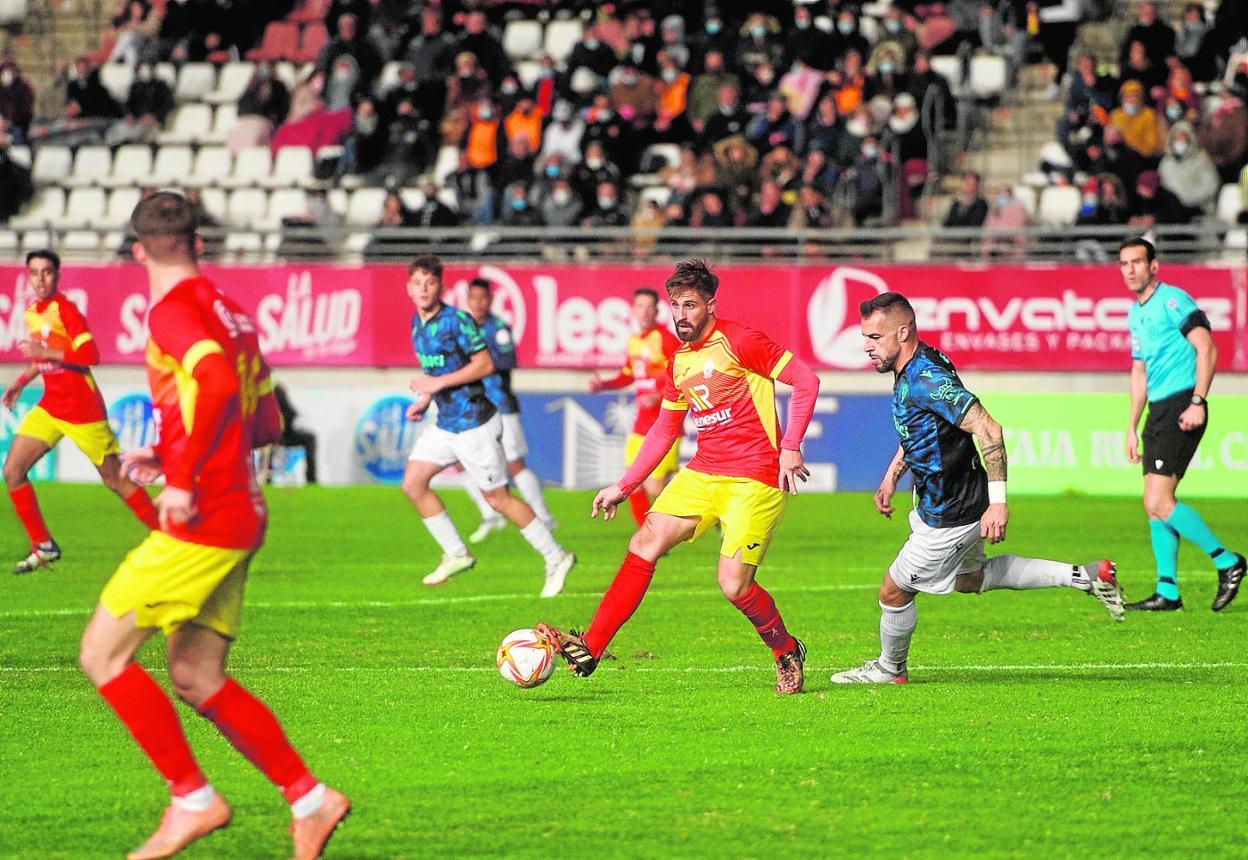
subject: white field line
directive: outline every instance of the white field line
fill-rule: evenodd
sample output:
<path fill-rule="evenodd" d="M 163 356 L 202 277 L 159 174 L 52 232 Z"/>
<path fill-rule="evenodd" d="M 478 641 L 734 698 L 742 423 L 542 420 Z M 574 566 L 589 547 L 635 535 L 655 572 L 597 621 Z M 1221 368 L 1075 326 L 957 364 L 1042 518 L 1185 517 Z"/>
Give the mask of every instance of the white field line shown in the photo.
<path fill-rule="evenodd" d="M 914 671 L 979 673 L 983 674 L 1007 672 L 1061 672 L 1074 673 L 1090 671 L 1162 671 L 1184 669 L 1203 669 L 1248 668 L 1248 662 L 1219 661 L 1215 662 L 1096 662 L 1028 664 L 917 664 L 910 668 Z M 244 666 L 239 674 L 288 674 L 308 672 L 370 673 L 393 674 L 434 674 L 495 673 L 496 668 L 488 666 L 343 666 L 336 667 L 314 666 Z M 732 674 L 775 671 L 772 666 L 755 665 L 676 667 L 618 667 L 622 672 L 669 674 Z M 30 667 L 0 666 L 0 673 L 21 674 L 80 672 L 77 666 L 34 666 Z M 808 672 L 817 673 L 843 667 L 828 667 L 809 666 Z M 607 664 L 604 669 L 617 668 Z"/>

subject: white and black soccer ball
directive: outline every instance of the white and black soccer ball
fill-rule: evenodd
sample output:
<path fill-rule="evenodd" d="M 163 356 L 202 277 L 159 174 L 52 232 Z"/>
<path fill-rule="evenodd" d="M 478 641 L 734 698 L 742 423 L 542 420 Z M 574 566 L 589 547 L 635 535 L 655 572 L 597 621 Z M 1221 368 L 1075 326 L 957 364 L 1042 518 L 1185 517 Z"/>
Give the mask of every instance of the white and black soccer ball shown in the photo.
<path fill-rule="evenodd" d="M 502 678 L 522 688 L 536 687 L 550 678 L 555 667 L 555 646 L 534 629 L 522 628 L 509 633 L 501 642 L 497 651 L 496 664 Z"/>

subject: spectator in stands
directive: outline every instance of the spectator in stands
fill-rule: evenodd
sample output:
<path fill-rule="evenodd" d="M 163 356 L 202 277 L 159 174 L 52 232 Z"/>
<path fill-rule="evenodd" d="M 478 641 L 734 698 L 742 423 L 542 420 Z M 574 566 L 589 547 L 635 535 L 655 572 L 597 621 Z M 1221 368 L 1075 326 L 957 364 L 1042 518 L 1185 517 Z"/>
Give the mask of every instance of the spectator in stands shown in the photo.
<path fill-rule="evenodd" d="M 1012 86 L 1017 80 L 1018 74 L 1026 59 L 1028 35 L 1015 16 L 1015 6 L 1010 3 L 1002 3 L 995 8 L 986 4 L 980 6 L 978 34 L 983 49 L 1005 60 L 1007 67 L 1007 81 Z"/>
<path fill-rule="evenodd" d="M 257 116 L 267 120 L 271 127 L 275 127 L 285 121 L 290 112 L 291 102 L 290 93 L 286 86 L 275 74 L 272 63 L 261 63 L 256 66 L 254 74 L 238 102 L 238 113 L 240 117 Z"/>
<path fill-rule="evenodd" d="M 367 30 L 371 8 L 370 0 L 329 0 L 323 22 L 330 33 L 337 32 L 340 19 L 346 15 L 350 15 L 361 25 L 363 30 Z"/>
<path fill-rule="evenodd" d="M 1082 53 L 1076 58 L 1075 67 L 1065 99 L 1063 116 L 1058 125 L 1058 137 L 1064 141 L 1073 130 L 1084 125 L 1090 119 L 1095 117 L 1098 123 L 1103 125 L 1115 105 L 1117 83 L 1111 76 L 1099 74 L 1095 57 L 1088 53 Z"/>
<path fill-rule="evenodd" d="M 722 229 L 736 226 L 732 213 L 726 206 L 719 190 L 714 188 L 707 188 L 702 191 L 694 207 L 690 220 L 690 226 L 697 228 L 703 228 Z"/>
<path fill-rule="evenodd" d="M 1158 224 L 1181 224 L 1188 223 L 1191 214 L 1170 191 L 1161 186 L 1160 176 L 1156 171 L 1148 170 L 1140 174 L 1136 182 L 1135 197 L 1130 210 L 1129 225 L 1138 230 L 1146 230 Z"/>
<path fill-rule="evenodd" d="M 1124 143 L 1145 159 L 1154 159 L 1163 151 L 1164 140 L 1159 121 L 1155 111 L 1144 103 L 1144 89 L 1138 81 L 1126 81 L 1119 90 L 1120 106 L 1110 113 L 1109 122 L 1121 129 Z"/>
<path fill-rule="evenodd" d="M 628 216 L 620 204 L 618 185 L 611 181 L 603 181 L 596 187 L 593 199 L 594 205 L 581 220 L 582 226 L 593 227 L 620 227 L 627 226 L 629 222 Z"/>
<path fill-rule="evenodd" d="M 751 70 L 760 65 L 765 64 L 773 69 L 786 66 L 784 45 L 779 36 L 779 25 L 775 19 L 761 12 L 756 11 L 749 14 L 739 31 L 735 57 L 735 64 L 737 68 Z"/>
<path fill-rule="evenodd" d="M 931 121 L 939 128 L 952 129 L 957 126 L 957 109 L 949 83 L 944 76 L 932 70 L 930 56 L 926 51 L 919 51 L 914 55 L 913 66 L 906 83 L 906 90 L 914 96 L 922 115 L 931 117 Z"/>
<path fill-rule="evenodd" d="M 1178 118 L 1168 112 L 1164 114 L 1167 122 L 1172 124 L 1182 118 L 1194 122 L 1198 121 L 1202 111 L 1201 99 L 1195 88 L 1190 71 L 1185 67 L 1176 63 L 1171 69 L 1165 87 L 1165 92 L 1157 99 L 1157 107 L 1165 111 L 1173 105 L 1179 107 Z"/>
<path fill-rule="evenodd" d="M 1047 98 L 1056 99 L 1060 93 L 1060 80 L 1066 74 L 1069 64 L 1069 55 L 1077 34 L 1082 15 L 1082 0 L 1037 0 L 1037 2 L 1028 2 L 1025 7 L 1026 31 L 1035 37 L 1041 46 L 1044 54 L 1055 65 L 1055 76 L 1046 93 Z"/>
<path fill-rule="evenodd" d="M 977 173 L 968 171 L 963 173 L 958 191 L 942 223 L 946 228 L 982 227 L 988 214 L 988 205 L 981 192 L 981 176 Z"/>
<path fill-rule="evenodd" d="M 91 64 L 87 57 L 80 55 L 68 69 L 68 82 L 66 93 L 65 117 L 72 119 L 111 119 L 120 116 L 120 109 L 100 80 L 99 69 Z"/>
<path fill-rule="evenodd" d="M 397 114 L 397 109 L 400 102 L 407 101 L 419 116 L 429 123 L 430 127 L 437 127 L 441 121 L 447 100 L 446 83 L 441 79 L 421 80 L 414 65 L 405 61 L 398 67 L 396 83 L 383 92 L 379 108 L 383 124 L 390 124 Z"/>
<path fill-rule="evenodd" d="M 1120 68 L 1120 80 L 1124 83 L 1131 81 L 1138 82 L 1142 87 L 1145 94 L 1151 98 L 1154 92 L 1160 89 L 1164 85 L 1167 74 L 1166 65 L 1154 63 L 1148 55 L 1144 44 L 1138 40 L 1130 43 L 1127 62 Z"/>
<path fill-rule="evenodd" d="M 408 0 L 371 0 L 371 12 L 367 17 L 366 32 L 382 56 L 387 59 L 396 59 L 404 48 L 410 25 L 409 18 L 415 18 L 414 4 Z"/>
<path fill-rule="evenodd" d="M 449 177 L 449 185 L 455 190 L 461 217 L 467 217 L 471 223 L 478 225 L 488 225 L 494 220 L 495 198 L 493 181 L 488 171 L 481 169 L 475 169 L 469 166 L 467 152 L 460 150 L 457 170 Z"/>
<path fill-rule="evenodd" d="M 480 65 L 476 56 L 469 52 L 460 52 L 455 59 L 455 74 L 448 79 L 447 86 L 445 110 L 441 127 L 444 142 L 452 143 L 460 139 L 467 128 L 470 107 L 485 99 L 491 98 L 492 90 L 487 73 Z"/>
<path fill-rule="evenodd" d="M 479 11 L 470 11 L 464 14 L 463 24 L 464 30 L 457 42 L 457 51 L 471 53 L 485 72 L 491 84 L 497 84 L 501 79 L 508 62 L 500 43 L 488 30 L 484 13 Z"/>
<path fill-rule="evenodd" d="M 23 144 L 27 141 L 31 122 L 33 118 L 35 95 L 33 87 L 21 74 L 16 64 L 8 60 L 0 61 L 0 117 L 6 122 L 10 135 L 16 143 Z"/>
<path fill-rule="evenodd" d="M 839 148 L 832 156 L 839 167 L 848 168 L 856 161 L 861 151 L 864 140 L 874 133 L 874 123 L 870 114 L 865 105 L 858 105 L 850 113 L 846 119 L 843 131 L 839 139 Z"/>
<path fill-rule="evenodd" d="M 391 191 L 386 196 L 383 202 L 383 211 L 378 226 L 392 228 L 410 227 L 417 225 L 414 213 L 407 208 L 401 197 L 397 192 Z"/>
<path fill-rule="evenodd" d="M 984 236 L 981 247 L 981 254 L 987 258 L 1021 258 L 1025 252 L 1027 239 L 1021 232 L 1027 225 L 1029 221 L 1028 213 L 1024 205 L 1016 199 L 1010 186 L 1006 185 L 998 189 L 993 204 L 990 208 L 984 222 Z"/>
<path fill-rule="evenodd" d="M 188 61 L 196 62 L 205 61 L 209 52 L 205 38 L 210 34 L 218 34 L 221 28 L 220 21 L 222 10 L 214 0 L 173 0 L 166 5 L 157 35 L 156 53 L 160 59 L 180 63 Z"/>
<path fill-rule="evenodd" d="M 1126 224 L 1130 214 L 1130 199 L 1123 181 L 1120 177 L 1112 174 L 1101 174 L 1097 177 L 1099 193 L 1099 207 L 1102 215 L 1103 223 L 1117 225 Z"/>
<path fill-rule="evenodd" d="M 644 131 L 652 126 L 659 109 L 658 81 L 653 77 L 643 73 L 634 65 L 627 63 L 615 68 L 609 77 L 610 83 L 608 93 L 611 103 L 615 105 L 622 119 L 629 123 L 635 131 Z"/>
<path fill-rule="evenodd" d="M 542 225 L 541 213 L 529 204 L 527 187 L 522 182 L 516 184 L 509 188 L 503 207 L 501 218 L 503 225 L 515 227 L 533 227 Z"/>
<path fill-rule="evenodd" d="M 1078 165 L 1087 172 L 1096 174 L 1111 173 L 1122 178 L 1128 187 L 1134 188 L 1138 177 L 1148 168 L 1149 162 L 1125 143 L 1122 130 L 1116 125 L 1112 124 L 1105 127 L 1101 141 L 1089 143 Z"/>
<path fill-rule="evenodd" d="M 1080 187 L 1081 194 L 1080 205 L 1075 221 L 1075 226 L 1099 226 L 1114 223 L 1121 223 L 1106 220 L 1106 212 L 1100 207 L 1100 186 L 1096 177 L 1088 177 Z"/>
<path fill-rule="evenodd" d="M 665 51 L 660 51 L 657 60 L 659 67 L 659 80 L 656 85 L 658 104 L 653 130 L 654 139 L 666 141 L 678 141 L 688 139 L 691 133 L 691 126 L 686 115 L 688 90 L 692 79 L 688 73 L 679 68 L 674 58 Z"/>
<path fill-rule="evenodd" d="M 134 142 L 153 142 L 174 106 L 174 94 L 167 82 L 154 74 L 154 68 L 150 62 L 144 61 L 139 64 L 125 104 L 124 116 L 111 126 L 104 141 L 111 146 Z"/>
<path fill-rule="evenodd" d="M 1218 194 L 1221 184 L 1217 168 L 1203 149 L 1197 145 L 1195 132 L 1187 122 L 1178 122 L 1170 130 L 1166 154 L 1161 158 L 1158 169 L 1162 187 L 1170 191 L 1189 212 L 1194 219 L 1211 207 Z"/>
<path fill-rule="evenodd" d="M 843 57 L 852 51 L 856 53 L 861 61 L 870 55 L 871 48 L 870 43 L 861 31 L 858 16 L 853 6 L 838 6 L 835 23 L 835 54 Z"/>
<path fill-rule="evenodd" d="M 563 228 L 575 226 L 579 221 L 583 210 L 583 206 L 578 196 L 572 188 L 570 180 L 565 176 L 560 176 L 553 181 L 550 193 L 545 195 L 540 205 L 542 221 L 546 226 Z"/>
<path fill-rule="evenodd" d="M 797 137 L 797 126 L 789 112 L 785 98 L 779 94 L 775 94 L 768 100 L 765 112 L 758 115 L 747 125 L 746 138 L 760 154 L 765 154 L 778 146 L 793 147 Z"/>
<path fill-rule="evenodd" d="M 605 150 L 600 141 L 593 141 L 586 146 L 584 160 L 572 170 L 573 187 L 580 198 L 585 201 L 592 200 L 600 187 L 605 183 L 617 187 L 621 180 L 621 170 L 607 158 Z"/>
<path fill-rule="evenodd" d="M 420 31 L 408 41 L 403 60 L 412 66 L 417 81 L 423 83 L 429 81 L 443 81 L 451 75 L 454 68 L 453 62 L 456 52 L 456 40 L 452 35 L 444 31 L 441 12 L 437 6 L 429 5 L 420 10 Z"/>
<path fill-rule="evenodd" d="M 598 37 L 597 27 L 592 26 L 585 32 L 585 38 L 574 46 L 566 59 L 566 70 L 561 89 L 568 90 L 571 81 L 578 70 L 583 69 L 594 76 L 600 87 L 616 64 L 615 52 Z"/>
<path fill-rule="evenodd" d="M 362 87 L 361 74 L 353 55 L 344 53 L 335 58 L 331 68 L 326 77 L 323 97 L 324 109 L 333 111 L 351 107 Z"/>
<path fill-rule="evenodd" d="M 539 169 L 535 170 L 533 179 L 529 186 L 529 201 L 535 206 L 540 206 L 553 190 L 555 183 L 562 178 L 570 178 L 572 166 L 566 162 L 561 153 L 553 153 L 539 160 Z"/>
<path fill-rule="evenodd" d="M 291 105 L 284 123 L 296 123 L 315 113 L 324 111 L 325 105 L 323 98 L 326 74 L 322 71 L 313 69 L 301 82 L 297 83 L 291 95 Z"/>
<path fill-rule="evenodd" d="M 792 209 L 782 201 L 781 186 L 776 181 L 767 180 L 761 183 L 757 201 L 746 216 L 745 226 L 755 228 L 782 228 L 787 227 Z"/>
<path fill-rule="evenodd" d="M 800 123 L 806 120 L 813 109 L 821 89 L 825 82 L 824 73 L 818 71 L 800 60 L 795 60 L 789 70 L 779 81 L 778 91 L 786 100 L 788 109 L 795 120 Z"/>
<path fill-rule="evenodd" d="M 467 129 L 460 143 L 462 151 L 466 154 L 468 167 L 475 170 L 493 171 L 504 153 L 506 138 L 502 128 L 502 122 L 493 103 L 484 99 L 468 110 L 469 121 Z"/>
<path fill-rule="evenodd" d="M 799 205 L 793 207 L 786 227 L 793 230 L 830 228 L 835 225 L 832 209 L 827 203 L 823 190 L 817 185 L 806 184 L 801 186 L 799 193 Z"/>
<path fill-rule="evenodd" d="M 797 151 L 804 155 L 816 151 L 826 157 L 836 152 L 843 129 L 843 125 L 836 109 L 835 99 L 830 95 L 826 95 L 818 101 L 815 109 L 805 124 L 799 131 Z"/>
<path fill-rule="evenodd" d="M 660 51 L 667 54 L 679 69 L 689 69 L 692 57 L 689 47 L 685 42 L 685 20 L 678 15 L 673 14 L 664 17 L 660 23 L 659 32 L 661 46 Z"/>
<path fill-rule="evenodd" d="M 623 121 L 615 111 L 609 96 L 605 93 L 599 92 L 594 95 L 592 103 L 585 113 L 584 133 L 581 141 L 582 149 L 590 142 L 596 140 L 601 142 L 609 160 L 620 166 L 621 170 L 631 173 L 636 170 L 639 160 L 637 137 L 631 126 Z"/>
<path fill-rule="evenodd" d="M 742 198 L 742 190 L 744 190 L 744 199 L 748 200 L 756 183 L 757 173 L 758 153 L 743 136 L 737 135 L 718 141 L 714 147 L 714 154 L 717 165 L 717 184 L 728 192 L 729 198 L 735 201 Z"/>
<path fill-rule="evenodd" d="M 703 132 L 707 122 L 718 109 L 722 88 L 726 86 L 731 88 L 735 93 L 739 85 L 739 77 L 726 67 L 723 52 L 713 48 L 705 53 L 702 73 L 694 77 L 688 96 L 687 116 L 694 130 L 699 133 Z"/>
<path fill-rule="evenodd" d="M 541 146 L 544 117 L 531 95 L 526 92 L 521 92 L 513 108 L 504 120 L 504 129 L 507 141 L 512 142 L 521 136 L 527 141 L 529 152 L 537 152 Z"/>
<path fill-rule="evenodd" d="M 1210 27 L 1205 16 L 1204 4 L 1199 2 L 1190 2 L 1184 9 L 1180 27 L 1175 36 L 1174 52 L 1181 64 L 1190 70 L 1196 81 L 1209 82 L 1216 76 L 1217 68 L 1216 52 L 1207 44 Z"/>
<path fill-rule="evenodd" d="M 891 43 L 881 43 L 871 54 L 866 70 L 867 76 L 863 93 L 865 99 L 869 101 L 881 95 L 890 101 L 903 88 L 906 78 L 899 48 Z"/>
<path fill-rule="evenodd" d="M 153 10 L 150 3 L 145 0 L 129 0 L 124 5 L 122 10 L 111 22 L 117 36 L 108 61 L 122 63 L 133 69 L 146 53 L 154 49 L 161 22 L 159 13 Z"/>
<path fill-rule="evenodd" d="M 1197 143 L 1208 155 L 1218 170 L 1222 182 L 1235 182 L 1248 156 L 1248 110 L 1243 99 L 1233 91 L 1227 90 L 1222 93 L 1221 103 L 1205 117 L 1198 128 Z"/>
<path fill-rule="evenodd" d="M 829 71 L 835 59 L 836 44 L 832 35 L 814 26 L 812 8 L 807 5 L 796 5 L 793 10 L 793 28 L 786 37 L 785 48 L 786 55 L 794 60 L 800 61 L 806 66 L 823 71 Z"/>
<path fill-rule="evenodd" d="M 1153 66 L 1164 67 L 1167 58 L 1175 54 L 1176 36 L 1175 31 L 1157 16 L 1157 3 L 1146 0 L 1139 5 L 1136 23 L 1127 31 L 1121 46 L 1119 59 L 1120 65 L 1127 65 L 1132 43 L 1139 42 Z"/>
<path fill-rule="evenodd" d="M 862 65 L 862 55 L 857 50 L 851 49 L 842 55 L 836 69 L 828 74 L 829 89 L 836 100 L 838 112 L 842 115 L 848 115 L 863 103 L 866 86 L 866 77 Z"/>
<path fill-rule="evenodd" d="M 558 153 L 564 160 L 573 163 L 579 162 L 585 126 L 581 119 L 575 115 L 571 104 L 564 99 L 555 103 L 552 112 L 552 121 L 544 130 L 541 156 L 546 157 Z"/>
<path fill-rule="evenodd" d="M 720 87 L 717 96 L 716 109 L 707 119 L 696 140 L 702 147 L 708 147 L 726 138 L 736 136 L 744 136 L 751 117 L 740 105 L 738 89 L 730 84 Z"/>
<path fill-rule="evenodd" d="M 518 135 L 507 142 L 507 150 L 495 171 L 495 185 L 505 189 L 515 182 L 520 181 L 529 182 L 534 176 L 536 156 L 530 145 L 530 139 L 523 135 Z"/>
<path fill-rule="evenodd" d="M 384 157 L 388 135 L 386 129 L 382 128 L 375 100 L 363 97 L 355 107 L 351 129 L 343 143 L 343 152 L 334 171 L 333 182 L 336 186 L 348 174 L 370 173 L 380 166 Z"/>
<path fill-rule="evenodd" d="M 433 158 L 433 145 L 432 124 L 421 116 L 410 100 L 402 100 L 397 105 L 394 116 L 386 126 L 385 156 L 373 175 L 401 185 L 410 176 L 423 172 Z"/>
<path fill-rule="evenodd" d="M 646 8 L 634 10 L 626 15 L 623 22 L 623 38 L 626 44 L 621 60 L 622 64 L 634 66 L 644 74 L 652 76 L 657 70 L 655 58 L 661 47 L 661 41 L 655 30 L 654 22 Z"/>
<path fill-rule="evenodd" d="M 33 198 L 35 189 L 29 169 L 11 158 L 9 149 L 10 145 L 10 137 L 6 120 L 0 116 L 0 190 L 0 224 L 7 223 L 10 218 L 19 213 L 26 203 Z"/>
<path fill-rule="evenodd" d="M 855 225 L 862 226 L 868 221 L 886 219 L 885 197 L 893 178 L 882 156 L 879 139 L 873 134 L 867 136 L 862 142 L 859 154 L 847 172 L 851 197 L 851 212 Z"/>
<path fill-rule="evenodd" d="M 437 187 L 431 180 L 426 180 L 421 187 L 424 200 L 420 208 L 411 214 L 412 226 L 429 227 L 453 227 L 458 225 L 458 219 L 454 211 L 440 200 L 437 195 Z"/>
<path fill-rule="evenodd" d="M 349 13 L 343 13 L 337 19 L 335 35 L 322 48 L 315 61 L 315 69 L 326 73 L 334 67 L 339 57 L 348 55 L 353 58 L 358 69 L 359 80 L 362 85 L 371 85 L 381 70 L 383 63 L 382 58 L 375 47 L 362 31 L 357 16 Z"/>

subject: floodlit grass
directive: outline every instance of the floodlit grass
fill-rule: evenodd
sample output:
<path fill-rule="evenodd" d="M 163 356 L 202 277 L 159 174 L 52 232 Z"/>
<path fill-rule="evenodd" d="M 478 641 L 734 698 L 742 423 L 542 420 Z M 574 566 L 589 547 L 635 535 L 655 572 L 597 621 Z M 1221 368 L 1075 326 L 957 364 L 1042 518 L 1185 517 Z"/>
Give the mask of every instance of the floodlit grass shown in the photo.
<path fill-rule="evenodd" d="M 1071 590 L 921 598 L 908 687 L 833 689 L 826 676 L 877 654 L 876 585 L 905 534 L 905 517 L 883 521 L 862 493 L 794 499 L 760 578 L 810 652 L 805 696 L 777 698 L 769 652 L 714 585 L 715 534 L 662 560 L 647 600 L 611 646 L 616 657 L 587 680 L 563 672 L 529 692 L 507 685 L 493 669 L 494 648 L 505 632 L 543 620 L 564 625 L 585 624 L 623 554 L 631 524 L 626 513 L 608 526 L 586 518 L 590 494 L 549 492 L 561 540 L 581 558 L 561 598 L 540 600 L 541 563 L 512 528 L 478 547 L 478 567 L 434 591 L 418 581 L 436 563 L 436 548 L 397 489 L 314 489 L 272 492 L 269 542 L 252 568 L 243 631 L 230 662 L 236 677 L 271 704 L 317 775 L 352 797 L 356 809 L 329 847 L 327 858 L 478 856 L 829 856 L 1243 854 L 1248 597 L 1217 616 L 1208 610 L 1215 583 L 1207 559 L 1186 544 L 1179 564 L 1186 611 L 1112 623 L 1096 601 Z M 0 580 L 0 855 L 47 858 L 117 857 L 146 837 L 167 801 L 161 780 L 76 668 L 77 640 L 104 581 L 143 531 L 102 487 L 39 486 L 40 497 L 66 557 L 51 570 Z M 1117 558 L 1129 598 L 1151 593 L 1151 558 L 1143 514 L 1137 500 L 1014 499 L 1008 552 L 1082 562 L 1105 554 Z M 287 857 L 287 813 L 279 794 L 192 711 L 178 707 L 208 777 L 235 808 L 234 824 L 188 850 L 189 858 Z M 1204 502 L 1197 505 L 1223 539 L 1242 549 L 1248 541 L 1244 503 Z M 464 535 L 477 519 L 463 493 L 445 494 Z M 15 560 L 24 551 L 20 528 L 5 507 L 6 552 Z M 155 639 L 140 655 L 148 667 L 161 666 L 161 644 Z"/>

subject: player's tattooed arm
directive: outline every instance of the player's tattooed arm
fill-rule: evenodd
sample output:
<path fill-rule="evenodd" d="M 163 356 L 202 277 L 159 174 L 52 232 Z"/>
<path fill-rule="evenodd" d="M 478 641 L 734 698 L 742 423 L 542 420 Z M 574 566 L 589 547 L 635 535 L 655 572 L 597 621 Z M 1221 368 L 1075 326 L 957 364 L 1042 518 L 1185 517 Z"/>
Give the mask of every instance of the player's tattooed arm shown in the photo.
<path fill-rule="evenodd" d="M 873 500 L 878 512 L 890 520 L 894 509 L 890 501 L 897 491 L 897 483 L 909 468 L 904 459 L 904 450 L 900 445 L 888 466 L 879 487 L 874 495 Z"/>
<path fill-rule="evenodd" d="M 974 403 L 959 425 L 961 429 L 972 434 L 979 446 L 981 458 L 989 481 L 1005 481 L 1007 476 L 1007 460 L 1002 428 L 979 403 Z"/>

